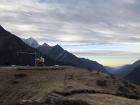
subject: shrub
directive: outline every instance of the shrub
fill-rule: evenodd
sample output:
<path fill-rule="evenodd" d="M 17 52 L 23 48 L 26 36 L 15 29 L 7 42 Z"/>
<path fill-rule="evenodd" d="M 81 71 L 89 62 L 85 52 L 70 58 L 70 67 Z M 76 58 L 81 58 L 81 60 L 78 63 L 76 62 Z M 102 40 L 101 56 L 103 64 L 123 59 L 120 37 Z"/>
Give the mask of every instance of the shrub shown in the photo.
<path fill-rule="evenodd" d="M 96 84 L 99 86 L 103 87 L 107 86 L 107 81 L 105 80 L 96 80 Z"/>
<path fill-rule="evenodd" d="M 17 73 L 19 74 L 14 74 L 14 77 L 17 79 L 23 78 L 27 77 L 27 74 L 21 73 Z"/>
<path fill-rule="evenodd" d="M 15 81 L 17 80 L 13 81 L 12 82 L 13 85 L 19 84 L 19 81 Z"/>
<path fill-rule="evenodd" d="M 118 91 L 120 91 L 116 94 L 119 96 L 128 97 L 126 98 L 135 99 L 139 99 L 140 98 L 138 94 L 134 91 L 133 91 L 128 88 L 124 86 L 119 86 Z"/>

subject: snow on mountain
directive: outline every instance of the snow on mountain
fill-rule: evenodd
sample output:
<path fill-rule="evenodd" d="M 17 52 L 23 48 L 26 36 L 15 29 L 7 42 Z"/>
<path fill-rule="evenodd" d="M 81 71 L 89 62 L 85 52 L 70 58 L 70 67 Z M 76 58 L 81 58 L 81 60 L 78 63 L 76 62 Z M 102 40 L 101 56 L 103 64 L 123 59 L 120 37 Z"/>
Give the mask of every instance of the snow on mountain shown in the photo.
<path fill-rule="evenodd" d="M 39 43 L 33 38 L 31 37 L 27 39 L 22 39 L 23 41 L 31 47 L 35 48 L 39 47 Z"/>

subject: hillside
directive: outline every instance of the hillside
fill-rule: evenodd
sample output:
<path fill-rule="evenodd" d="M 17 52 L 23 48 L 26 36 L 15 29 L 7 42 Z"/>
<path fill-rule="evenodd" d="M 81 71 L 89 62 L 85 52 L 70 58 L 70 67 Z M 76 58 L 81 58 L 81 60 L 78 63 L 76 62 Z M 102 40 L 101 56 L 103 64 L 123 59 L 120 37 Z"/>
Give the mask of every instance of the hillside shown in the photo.
<path fill-rule="evenodd" d="M 56 105 L 113 105 L 115 102 L 115 105 L 140 105 L 140 87 L 131 83 L 127 81 L 122 80 L 106 74 L 95 72 L 97 71 L 90 72 L 86 70 L 78 68 L 62 66 L 58 67 L 54 67 L 42 67 L 44 68 L 38 67 L 6 67 L 0 68 L 0 105 L 50 105 L 50 100 L 53 100 L 53 102 L 58 104 L 53 104 Z M 71 79 L 67 80 L 64 81 L 65 74 L 72 75 Z M 22 104 L 26 102 L 27 104 Z M 32 104 L 35 103 L 37 104 Z M 64 103 L 66 104 L 61 104 Z"/>
<path fill-rule="evenodd" d="M 63 49 L 60 45 L 50 46 L 48 44 L 44 43 L 44 44 L 38 47 L 37 50 L 41 53 L 45 55 L 50 57 L 52 59 L 57 62 L 60 62 L 64 65 L 66 63 L 70 65 L 70 66 L 74 66 L 84 68 L 91 70 L 95 70 L 100 71 L 106 73 L 108 73 L 105 69 L 103 65 L 99 64 L 98 62 L 83 58 L 80 58 L 71 53 L 66 50 Z"/>
<path fill-rule="evenodd" d="M 7 31 L 1 26 L 0 27 L 0 65 L 34 65 L 34 61 L 35 57 L 34 55 L 26 54 L 19 54 L 16 52 L 23 52 L 34 53 L 35 51 L 36 50 L 30 47 L 21 40 L 21 39 Z"/>
<path fill-rule="evenodd" d="M 124 78 L 133 82 L 140 85 L 140 60 L 136 61 L 133 65 L 132 63 L 133 69 L 132 68 L 131 72 L 128 73 Z"/>
<path fill-rule="evenodd" d="M 22 39 L 23 41 L 31 47 L 35 48 L 39 47 L 39 43 L 33 38 L 31 37 L 27 39 Z"/>
<path fill-rule="evenodd" d="M 26 39 L 21 40 L 20 38 L 11 33 L 7 31 L 1 26 L 0 27 L 0 61 L 0 65 L 8 65 L 6 66 L 13 65 L 29 65 L 33 66 L 34 65 L 34 61 L 36 57 L 35 56 L 35 51 L 37 54 L 37 56 L 43 56 L 45 59 L 45 64 L 48 65 L 67 65 L 79 67 L 84 68 L 91 70 L 96 70 L 108 73 L 105 69 L 104 66 L 95 61 L 87 60 L 89 59 L 79 58 L 77 57 L 71 53 L 70 53 L 62 48 L 61 46 L 57 45 L 52 47 L 46 44 L 44 44 L 41 46 L 39 46 L 38 42 L 32 38 Z"/>
<path fill-rule="evenodd" d="M 47 56 L 45 56 L 34 48 L 23 42 L 20 38 L 4 29 L 1 25 L 0 27 L 0 65 L 2 66 L 19 65 L 23 65 L 21 66 L 28 65 L 33 66 L 35 61 L 34 62 L 35 58 L 38 57 L 42 56 L 46 59 L 45 60 L 46 65 L 54 65 L 57 63 L 51 59 Z M 35 56 L 35 51 L 36 53 L 36 57 Z"/>
<path fill-rule="evenodd" d="M 106 67 L 106 70 L 110 73 L 116 76 L 124 79 L 129 80 L 134 83 L 136 84 L 140 84 L 140 71 L 139 73 L 140 69 L 140 60 L 137 61 L 132 64 L 126 65 L 125 65 L 119 68 L 112 68 Z"/>
<path fill-rule="evenodd" d="M 127 64 L 129 65 L 125 65 L 120 67 L 115 68 L 111 67 L 106 67 L 106 70 L 110 73 L 121 78 L 123 78 L 127 75 L 132 71 L 133 71 L 134 67 L 133 68 L 132 64 Z"/>
<path fill-rule="evenodd" d="M 140 85 L 140 66 L 137 67 L 131 72 L 127 75 L 126 74 L 125 79 L 130 80 L 135 83 Z"/>

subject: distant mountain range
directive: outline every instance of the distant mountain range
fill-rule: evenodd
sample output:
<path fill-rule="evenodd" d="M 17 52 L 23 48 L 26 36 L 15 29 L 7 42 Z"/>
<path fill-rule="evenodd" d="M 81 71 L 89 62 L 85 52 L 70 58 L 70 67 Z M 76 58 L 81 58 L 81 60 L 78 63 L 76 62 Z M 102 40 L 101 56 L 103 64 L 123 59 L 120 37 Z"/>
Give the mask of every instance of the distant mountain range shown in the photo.
<path fill-rule="evenodd" d="M 104 66 L 95 61 L 93 61 L 83 58 L 79 58 L 74 55 L 71 53 L 63 49 L 61 46 L 57 45 L 53 46 L 49 46 L 48 44 L 44 43 L 44 44 L 38 47 L 37 50 L 43 54 L 47 56 L 48 56 L 55 61 L 59 62 L 63 62 L 71 64 L 78 67 L 90 69 L 88 70 L 95 70 L 103 72 L 107 72 L 104 67 Z"/>
<path fill-rule="evenodd" d="M 129 65 L 125 65 L 120 67 L 115 68 L 111 67 L 106 67 L 106 70 L 112 74 L 117 76 L 121 78 L 123 78 L 133 70 L 133 66 L 131 64 L 127 64 Z"/>
<path fill-rule="evenodd" d="M 130 68 L 132 68 L 131 72 L 128 73 L 124 78 L 128 80 L 130 80 L 135 83 L 138 84 L 140 84 L 140 60 L 139 60 L 133 64 L 132 63 L 132 67 Z"/>
<path fill-rule="evenodd" d="M 27 39 L 22 39 L 23 41 L 31 47 L 36 48 L 40 46 L 39 43 L 33 38 L 31 37 Z"/>
<path fill-rule="evenodd" d="M 56 64 L 65 65 L 70 65 L 79 67 L 84 68 L 91 70 L 95 70 L 103 72 L 107 73 L 105 72 L 107 72 L 104 67 L 104 66 L 95 61 L 93 61 L 83 58 L 79 58 L 74 55 L 71 53 L 65 50 L 59 45 L 51 46 L 45 43 L 43 45 L 39 45 L 37 41 L 35 39 L 31 38 L 25 40 L 24 38 L 24 42 L 30 46 L 36 48 L 39 52 L 55 61 L 56 62 L 58 63 Z M 33 46 L 35 45 L 39 46 L 37 47 Z M 33 43 L 28 43 L 31 42 Z"/>
<path fill-rule="evenodd" d="M 0 27 L 0 65 L 33 65 L 34 63 L 34 55 L 20 54 L 17 53 L 20 52 L 27 52 L 31 53 L 35 52 L 35 49 L 31 47 L 30 47 L 21 40 L 21 39 L 7 31 L 1 26 Z"/>
<path fill-rule="evenodd" d="M 11 33 L 7 31 L 1 26 L 0 27 L 0 65 L 3 66 L 10 65 L 8 66 L 13 65 L 29 65 L 33 66 L 35 61 L 34 62 L 35 58 L 35 54 L 34 54 L 36 51 L 36 56 L 42 56 L 46 59 L 45 60 L 47 59 L 47 61 L 46 65 L 54 65 L 56 62 L 49 58 L 50 57 L 45 56 L 38 51 L 34 48 L 30 46 L 24 42 L 18 37 Z M 30 39 L 31 41 L 31 37 L 28 41 L 28 43 Z"/>
<path fill-rule="evenodd" d="M 131 81 L 137 84 L 140 84 L 140 60 L 137 61 L 132 64 L 125 65 L 119 68 L 112 68 L 106 67 L 106 70 L 112 74 L 121 78 L 123 78 Z"/>
<path fill-rule="evenodd" d="M 62 48 L 62 47 L 58 45 L 54 46 L 50 46 L 47 44 L 39 45 L 37 41 L 36 40 L 32 38 L 26 39 L 22 39 L 7 31 L 1 26 L 0 27 L 0 65 L 34 65 L 34 63 L 35 55 L 31 55 L 36 52 L 37 52 L 37 56 L 42 56 L 44 57 L 46 61 L 46 65 L 66 65 L 75 66 L 88 69 L 91 70 L 95 70 L 107 73 L 107 72 L 104 67 L 104 66 L 95 61 L 87 60 L 89 59 L 79 58 L 77 57 L 71 53 L 70 53 Z"/>
<path fill-rule="evenodd" d="M 43 45 L 39 45 L 39 44 L 36 40 L 32 38 L 26 39 L 22 39 L 11 33 L 7 31 L 1 26 L 0 27 L 0 66 L 21 65 L 29 65 L 33 66 L 34 64 L 35 55 L 33 53 L 37 52 L 37 56 L 43 56 L 45 59 L 45 64 L 48 65 L 65 65 L 74 66 L 82 68 L 85 68 L 91 71 L 94 70 L 115 75 L 125 79 L 133 81 L 135 83 L 140 84 L 140 60 L 132 64 L 123 66 L 114 70 L 114 68 L 109 67 L 105 67 L 97 62 L 96 61 L 92 61 L 84 58 L 80 58 L 65 50 L 60 46 L 59 45 L 51 46 L 45 43 Z"/>

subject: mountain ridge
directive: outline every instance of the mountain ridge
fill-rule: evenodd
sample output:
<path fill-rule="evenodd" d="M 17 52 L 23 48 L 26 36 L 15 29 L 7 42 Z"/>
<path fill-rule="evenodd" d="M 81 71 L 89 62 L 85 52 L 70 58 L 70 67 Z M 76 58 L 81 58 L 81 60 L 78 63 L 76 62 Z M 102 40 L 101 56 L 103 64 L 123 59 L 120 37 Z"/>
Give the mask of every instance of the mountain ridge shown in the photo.
<path fill-rule="evenodd" d="M 102 65 L 95 61 L 92 61 L 88 59 L 84 58 L 80 58 L 74 55 L 66 50 L 64 50 L 61 46 L 57 44 L 53 46 L 51 46 L 46 43 L 43 44 L 38 47 L 37 46 L 37 50 L 43 54 L 44 55 L 48 56 L 52 59 L 57 62 L 60 62 L 57 64 L 63 65 L 67 64 L 66 65 L 76 66 L 89 69 L 90 70 L 95 69 L 99 71 L 106 72 L 103 66 L 104 65 Z"/>
<path fill-rule="evenodd" d="M 50 46 L 47 44 L 48 45 L 44 44 L 42 45 L 37 48 L 38 50 L 39 51 L 44 54 L 47 55 L 54 60 L 57 61 L 65 62 L 70 63 L 78 67 L 87 68 L 87 69 L 92 70 L 94 69 L 102 72 L 107 72 L 104 67 L 104 66 L 95 61 L 92 61 L 88 59 L 82 58 L 80 58 L 74 55 L 66 50 L 63 49 L 60 45 Z"/>
<path fill-rule="evenodd" d="M 0 59 L 1 57 L 0 61 L 0 65 L 1 65 L 5 66 L 4 65 L 8 66 L 13 65 L 20 65 L 24 66 L 28 65 L 32 66 L 34 65 L 35 55 L 33 55 L 33 53 L 37 52 L 37 56 L 44 56 L 34 48 L 29 46 L 29 45 L 23 42 L 24 41 L 20 39 L 22 38 L 20 38 L 4 29 L 1 25 L 0 28 Z M 48 62 L 46 63 L 50 65 L 54 64 L 54 60 L 53 62 L 50 58 L 47 58 Z M 27 53 L 22 53 L 22 52 L 26 52 Z"/>
<path fill-rule="evenodd" d="M 139 60 L 135 61 L 135 62 L 131 64 L 125 65 L 119 68 L 112 68 L 106 67 L 106 70 L 112 74 L 120 78 L 122 78 L 128 80 L 129 80 L 134 83 L 140 85 L 140 60 Z"/>
<path fill-rule="evenodd" d="M 39 43 L 33 38 L 31 37 L 27 39 L 22 39 L 23 41 L 31 47 L 36 48 L 40 46 Z"/>
<path fill-rule="evenodd" d="M 91 70 L 95 70 L 103 72 L 108 73 L 105 69 L 104 66 L 95 61 L 92 61 L 84 58 L 80 58 L 71 53 L 66 50 L 65 50 L 59 45 L 58 44 L 54 46 L 49 46 L 48 44 L 44 44 L 39 46 L 38 42 L 34 39 L 32 38 L 26 39 L 26 41 L 7 31 L 1 26 L 0 27 L 0 46 L 1 50 L 0 52 L 1 56 L 0 65 L 34 65 L 35 55 L 30 55 L 18 53 L 19 52 L 25 52 L 32 53 L 37 52 L 38 54 L 38 56 L 42 56 L 44 57 L 46 62 L 44 63 L 47 65 L 67 65 L 74 66 L 78 67 L 85 68 L 91 71 Z M 30 41 L 31 39 L 31 43 Z M 38 46 L 40 47 L 37 47 Z"/>
<path fill-rule="evenodd" d="M 133 68 L 133 70 L 124 77 L 124 78 L 133 82 L 140 85 L 140 60 L 136 61 L 136 62 L 132 64 Z"/>

